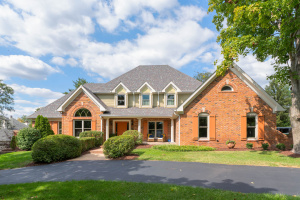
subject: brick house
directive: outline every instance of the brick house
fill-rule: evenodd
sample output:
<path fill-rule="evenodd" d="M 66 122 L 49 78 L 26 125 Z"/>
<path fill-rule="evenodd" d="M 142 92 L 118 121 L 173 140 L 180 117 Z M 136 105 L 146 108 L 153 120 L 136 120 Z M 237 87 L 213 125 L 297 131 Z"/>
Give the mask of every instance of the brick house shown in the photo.
<path fill-rule="evenodd" d="M 180 145 L 207 145 L 223 148 L 228 139 L 235 140 L 237 147 L 244 148 L 247 142 L 253 143 L 255 148 L 265 142 L 270 143 L 273 147 L 279 142 L 289 145 L 292 139 L 276 130 L 276 112 L 285 110 L 240 68 L 236 65 L 231 67 L 224 76 L 217 77 L 215 72 L 206 82 L 203 83 L 167 65 L 147 65 L 139 66 L 128 72 L 106 83 L 87 83 L 29 116 L 33 121 L 39 115 L 47 117 L 55 134 L 62 134 L 78 136 L 80 132 L 87 130 L 96 130 L 104 132 L 104 139 L 109 138 L 110 134 L 122 135 L 125 130 L 137 130 L 141 132 L 145 141 L 165 141 L 174 142 Z"/>

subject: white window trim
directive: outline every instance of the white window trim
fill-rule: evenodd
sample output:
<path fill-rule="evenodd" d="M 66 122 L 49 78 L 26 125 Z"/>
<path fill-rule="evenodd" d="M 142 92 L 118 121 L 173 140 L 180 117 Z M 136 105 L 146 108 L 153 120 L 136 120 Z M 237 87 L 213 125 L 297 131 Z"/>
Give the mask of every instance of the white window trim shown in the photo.
<path fill-rule="evenodd" d="M 58 121 L 58 125 L 57 130 L 58 128 L 57 133 L 58 134 L 62 134 L 62 122 L 60 121 Z M 60 131 L 59 125 L 61 122 L 61 133 L 59 133 Z"/>
<path fill-rule="evenodd" d="M 225 85 L 223 85 L 221 89 L 221 93 L 222 92 L 233 92 L 234 90 L 232 86 L 227 84 Z M 222 91 L 222 89 L 226 86 L 227 86 L 231 88 L 231 90 L 230 91 L 224 90 L 226 91 Z"/>
<path fill-rule="evenodd" d="M 152 103 L 153 105 L 153 94 L 151 93 L 140 93 L 139 98 L 140 109 L 141 108 L 152 108 L 153 107 Z M 143 102 L 143 97 L 142 96 L 145 95 L 149 95 L 149 102 L 150 100 L 149 105 L 143 105 L 142 102 L 143 104 L 142 100 Z"/>
<path fill-rule="evenodd" d="M 253 137 L 249 137 L 248 139 L 248 136 L 247 137 L 247 140 L 252 141 L 250 140 L 254 141 L 252 140 L 258 140 L 258 117 L 257 113 L 255 113 L 251 112 L 253 113 L 248 113 L 246 117 L 248 118 L 248 116 L 255 116 L 255 135 L 254 139 Z M 248 135 L 248 123 L 247 125 L 247 135 Z"/>
<path fill-rule="evenodd" d="M 82 121 L 82 129 L 81 127 L 83 133 L 84 131 L 84 121 L 91 121 L 91 131 L 92 129 L 92 120 L 90 119 L 75 119 L 77 120 L 73 120 L 73 136 L 76 137 L 75 134 L 75 121 Z"/>
<path fill-rule="evenodd" d="M 209 127 L 210 123 L 210 118 L 208 113 L 200 113 L 198 116 L 198 135 L 199 139 L 197 140 L 202 141 L 208 141 L 210 137 L 210 125 Z M 199 127 L 200 129 L 199 124 L 199 117 L 207 117 L 207 137 L 199 137 Z"/>
<path fill-rule="evenodd" d="M 118 108 L 127 108 L 128 106 L 128 94 L 126 93 L 119 93 L 115 94 L 115 107 Z M 118 95 L 124 95 L 124 102 L 125 100 L 124 106 L 120 105 L 118 105 Z"/>
<path fill-rule="evenodd" d="M 157 122 L 161 122 L 163 126 L 162 129 L 162 134 L 164 135 L 165 134 L 164 131 L 164 122 L 162 121 L 148 121 L 147 125 L 148 127 L 147 126 L 148 130 L 148 135 L 149 133 L 149 124 L 150 122 L 154 122 L 155 124 L 155 130 L 154 128 L 155 132 L 155 137 L 153 137 L 154 139 L 158 139 L 160 138 L 156 136 L 157 134 L 157 128 L 156 124 Z M 151 130 L 153 130 L 152 128 Z"/>
<path fill-rule="evenodd" d="M 131 120 L 113 120 L 113 133 L 116 134 L 116 128 L 115 123 L 118 122 L 128 122 L 129 124 L 129 129 L 127 130 L 131 130 Z"/>
<path fill-rule="evenodd" d="M 164 95 L 165 99 L 164 97 L 165 104 L 165 107 L 177 107 L 177 105 L 178 93 L 174 92 L 176 93 L 165 93 L 165 97 Z M 167 96 L 170 95 L 174 95 L 174 105 L 167 105 Z"/>

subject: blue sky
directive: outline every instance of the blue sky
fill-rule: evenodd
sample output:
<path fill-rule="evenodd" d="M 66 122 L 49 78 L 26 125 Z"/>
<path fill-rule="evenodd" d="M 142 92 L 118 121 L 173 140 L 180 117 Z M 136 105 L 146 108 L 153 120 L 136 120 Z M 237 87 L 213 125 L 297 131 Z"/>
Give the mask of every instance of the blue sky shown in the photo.
<path fill-rule="evenodd" d="M 36 108 L 45 106 L 62 96 L 62 93 L 73 87 L 73 81 L 79 77 L 84 78 L 90 82 L 106 82 L 139 65 L 154 64 L 167 64 L 191 76 L 198 72 L 215 71 L 213 61 L 222 59 L 219 45 L 215 42 L 218 34 L 212 21 L 213 13 L 207 14 L 208 0 L 199 1 L 193 0 L 180 1 L 176 0 L 153 0 L 149 1 L 141 0 L 113 0 L 109 1 L 99 0 L 45 0 L 41 1 L 31 0 L 1 0 L 0 5 L 0 79 L 15 89 L 15 112 L 6 114 L 16 117 L 33 113 Z M 254 56 L 250 55 L 246 57 L 241 57 L 238 65 L 263 87 L 267 84 L 266 76 L 273 73 L 272 60 L 257 62 Z"/>

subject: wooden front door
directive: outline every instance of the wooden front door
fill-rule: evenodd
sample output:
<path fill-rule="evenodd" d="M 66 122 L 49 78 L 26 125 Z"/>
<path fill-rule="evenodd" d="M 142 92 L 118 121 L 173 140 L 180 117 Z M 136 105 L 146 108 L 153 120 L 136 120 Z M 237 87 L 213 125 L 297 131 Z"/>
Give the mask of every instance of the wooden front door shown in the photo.
<path fill-rule="evenodd" d="M 126 131 L 128 130 L 128 122 L 116 122 L 116 131 L 117 135 L 121 135 Z"/>

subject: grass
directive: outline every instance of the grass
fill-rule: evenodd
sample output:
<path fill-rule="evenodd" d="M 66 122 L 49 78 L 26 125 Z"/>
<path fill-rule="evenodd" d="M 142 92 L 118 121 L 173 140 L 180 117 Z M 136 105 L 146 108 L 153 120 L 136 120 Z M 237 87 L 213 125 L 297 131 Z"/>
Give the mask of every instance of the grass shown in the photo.
<path fill-rule="evenodd" d="M 239 199 L 250 200 L 254 199 L 259 200 L 259 199 L 268 200 L 277 200 L 300 199 L 300 196 L 294 196 L 275 194 L 255 194 L 251 193 L 247 194 L 236 192 L 227 191 L 215 189 L 206 189 L 197 187 L 183 186 L 164 184 L 140 183 L 128 182 L 104 181 L 71 181 L 67 182 L 43 182 L 8 185 L 0 185 L 0 199 L 16 199 L 20 200 L 25 199 L 82 199 L 86 200 L 103 199 L 176 199 L 203 199 L 207 200 L 214 199 Z"/>
<path fill-rule="evenodd" d="M 0 170 L 4 169 L 8 169 L 17 168 L 23 167 L 32 162 L 33 162 L 31 155 L 31 151 L 20 151 L 18 152 L 8 153 L 4 154 L 0 154 Z"/>
<path fill-rule="evenodd" d="M 176 145 L 157 145 L 153 146 L 153 149 L 156 149 L 166 151 L 173 151 L 180 152 L 197 151 L 214 151 L 215 149 L 215 148 L 207 146 L 199 146 L 183 145 L 182 146 Z"/>
<path fill-rule="evenodd" d="M 262 166 L 285 167 L 300 167 L 300 158 L 294 158 L 286 156 L 281 154 L 277 151 L 224 151 L 186 152 L 172 152 L 164 151 L 150 148 L 148 149 L 135 149 L 132 153 L 140 155 L 137 159 L 140 160 L 155 160 L 168 161 L 191 162 L 214 163 L 222 164 L 237 165 L 247 165 Z"/>

